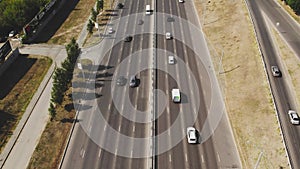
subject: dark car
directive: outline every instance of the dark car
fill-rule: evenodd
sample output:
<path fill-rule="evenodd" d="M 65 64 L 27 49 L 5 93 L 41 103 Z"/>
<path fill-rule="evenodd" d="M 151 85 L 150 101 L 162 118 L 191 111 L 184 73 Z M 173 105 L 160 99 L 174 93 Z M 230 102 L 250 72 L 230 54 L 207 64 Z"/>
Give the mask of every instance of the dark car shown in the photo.
<path fill-rule="evenodd" d="M 128 36 L 126 37 L 125 37 L 124 41 L 127 42 L 133 41 L 131 40 L 133 39 L 132 36 Z"/>
<path fill-rule="evenodd" d="M 174 22 L 176 20 L 172 17 L 170 16 L 167 18 L 167 22 Z"/>
<path fill-rule="evenodd" d="M 120 78 L 119 76 L 116 82 L 116 84 L 120 86 L 124 86 L 125 85 L 127 80 L 124 76 L 120 76 Z"/>
<path fill-rule="evenodd" d="M 121 3 L 118 3 L 117 7 L 119 8 L 117 9 L 121 9 L 125 6 Z"/>
<path fill-rule="evenodd" d="M 138 81 L 136 77 L 136 75 L 135 77 L 134 75 L 130 77 L 130 84 L 129 82 L 130 87 L 136 87 L 138 83 L 137 84 Z"/>
<path fill-rule="evenodd" d="M 138 22 L 138 25 L 142 25 L 144 22 L 141 18 Z"/>

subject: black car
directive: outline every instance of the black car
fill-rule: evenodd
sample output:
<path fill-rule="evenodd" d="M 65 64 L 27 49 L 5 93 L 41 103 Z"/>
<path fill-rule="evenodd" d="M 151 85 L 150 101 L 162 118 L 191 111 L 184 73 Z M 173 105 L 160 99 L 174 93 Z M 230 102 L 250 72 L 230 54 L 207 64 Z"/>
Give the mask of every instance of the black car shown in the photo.
<path fill-rule="evenodd" d="M 138 81 L 136 77 L 136 75 L 135 77 L 134 75 L 130 77 L 130 84 L 129 82 L 130 87 L 136 87 L 138 85 Z"/>
<path fill-rule="evenodd" d="M 116 82 L 116 84 L 120 86 L 124 86 L 125 85 L 127 80 L 124 76 L 120 76 L 120 78 L 119 76 Z"/>
<path fill-rule="evenodd" d="M 119 8 L 117 9 L 121 9 L 125 6 L 121 3 L 118 3 L 117 7 Z"/>
<path fill-rule="evenodd" d="M 128 36 L 126 37 L 125 37 L 124 41 L 127 42 L 133 41 L 131 40 L 133 39 L 132 36 Z"/>

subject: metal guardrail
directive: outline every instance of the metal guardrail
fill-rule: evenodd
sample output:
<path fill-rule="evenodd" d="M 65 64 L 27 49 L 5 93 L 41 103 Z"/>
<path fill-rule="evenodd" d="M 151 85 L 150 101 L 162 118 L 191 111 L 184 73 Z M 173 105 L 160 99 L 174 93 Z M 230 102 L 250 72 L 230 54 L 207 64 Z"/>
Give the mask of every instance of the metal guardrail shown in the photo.
<path fill-rule="evenodd" d="M 157 55 L 156 51 L 157 45 L 157 28 L 156 24 L 157 20 L 156 16 L 157 14 L 157 0 L 153 0 L 154 2 L 153 9 L 154 21 L 153 28 L 154 32 L 153 41 L 153 71 L 153 91 L 157 89 Z M 157 167 L 157 158 L 156 154 L 157 150 L 157 140 L 156 136 L 157 132 L 157 125 L 156 121 L 157 113 L 157 97 L 156 93 L 153 92 L 153 125 L 152 136 L 153 140 L 152 145 L 152 169 L 156 169 Z"/>

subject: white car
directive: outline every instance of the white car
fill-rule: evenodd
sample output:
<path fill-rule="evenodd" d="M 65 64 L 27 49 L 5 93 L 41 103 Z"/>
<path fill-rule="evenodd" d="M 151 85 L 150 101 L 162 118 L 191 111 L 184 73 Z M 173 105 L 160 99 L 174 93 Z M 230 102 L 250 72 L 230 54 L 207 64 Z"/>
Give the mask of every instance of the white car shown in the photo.
<path fill-rule="evenodd" d="M 197 143 L 196 129 L 193 127 L 188 127 L 187 130 L 187 135 L 188 143 L 193 144 Z"/>
<path fill-rule="evenodd" d="M 10 38 L 14 36 L 15 36 L 16 32 L 17 31 L 13 31 L 9 32 L 8 38 L 9 36 Z"/>
<path fill-rule="evenodd" d="M 299 124 L 300 122 L 300 120 L 298 114 L 297 115 L 296 111 L 292 110 L 289 110 L 288 113 L 290 120 L 291 123 L 294 124 Z"/>
<path fill-rule="evenodd" d="M 168 32 L 167 31 L 166 36 L 167 41 L 168 39 L 172 39 L 172 36 L 170 32 Z"/>
<path fill-rule="evenodd" d="M 108 30 L 109 35 L 110 34 L 113 34 L 114 32 L 113 28 L 111 26 Z"/>
<path fill-rule="evenodd" d="M 183 0 L 179 0 L 180 3 L 183 3 L 185 1 Z"/>
<path fill-rule="evenodd" d="M 168 63 L 171 64 L 175 64 L 175 61 L 174 56 L 169 56 L 168 59 Z"/>

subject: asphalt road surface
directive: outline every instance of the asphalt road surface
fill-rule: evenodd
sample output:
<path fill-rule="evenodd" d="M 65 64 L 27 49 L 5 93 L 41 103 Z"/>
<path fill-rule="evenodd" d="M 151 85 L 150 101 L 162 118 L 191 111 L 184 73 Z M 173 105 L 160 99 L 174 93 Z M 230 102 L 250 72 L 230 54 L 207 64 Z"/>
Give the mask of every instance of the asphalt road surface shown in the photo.
<path fill-rule="evenodd" d="M 156 3 L 150 0 L 138 1 L 125 1 L 123 9 L 111 11 L 118 16 L 114 16 L 109 26 L 116 30 L 113 34 L 103 34 L 104 40 L 98 45 L 84 50 L 81 57 L 91 59 L 94 66 L 87 68 L 81 76 L 89 80 L 81 86 L 86 88 L 84 92 L 73 92 L 73 96 L 80 95 L 81 99 L 73 99 L 81 105 L 76 106 L 79 110 L 78 121 L 66 153 L 62 168 L 149 168 L 153 167 L 162 169 L 169 168 L 242 168 L 226 114 L 221 113 L 217 120 L 217 127 L 213 125 L 214 121 L 207 122 L 208 112 L 218 106 L 218 99 L 212 101 L 213 90 L 220 90 L 211 88 L 213 81 L 207 72 L 214 72 L 211 63 L 207 64 L 198 59 L 199 55 L 210 60 L 205 41 L 200 31 L 201 43 L 193 45 L 196 41 L 191 32 L 192 28 L 178 17 L 182 18 L 199 27 L 199 23 L 192 2 L 186 2 L 181 4 L 176 1 L 163 0 Z M 201 144 L 188 144 L 186 138 L 186 126 L 193 126 L 199 131 Z M 179 87 L 182 92 L 182 103 L 176 105 L 171 101 L 170 90 L 175 87 Z M 138 79 L 138 86 L 134 88 L 129 88 L 129 80 L 131 75 L 136 75 Z M 145 7 L 148 3 L 158 14 L 145 15 Z M 167 58 L 169 54 L 175 55 L 176 61 L 174 65 L 168 65 Z M 117 85 L 116 80 L 123 75 L 127 80 L 124 86 Z M 173 33 L 174 39 L 166 40 L 164 34 L 167 30 Z M 207 131 L 213 135 L 205 138 L 205 132 L 201 135 L 203 126 L 208 126 Z M 124 42 L 124 38 L 130 34 L 133 38 L 131 42 Z M 173 14 L 174 21 L 168 22 L 166 18 Z M 195 48 L 199 48 L 203 53 L 199 52 L 195 53 Z M 151 120 L 154 116 L 157 118 L 154 124 Z M 161 69 L 153 71 L 152 66 Z M 159 95 L 153 87 L 161 91 Z M 158 97 L 153 102 L 153 95 Z M 221 103 L 221 112 L 224 111 Z M 191 9 L 188 13 L 186 9 Z M 142 20 L 141 25 L 138 20 Z M 159 109 L 162 104 L 163 109 Z M 152 137 L 154 133 L 156 137 Z"/>
<path fill-rule="evenodd" d="M 201 37 L 201 32 L 196 32 L 192 31 L 193 24 L 199 27 L 200 23 L 198 22 L 197 15 L 194 10 L 193 3 L 187 1 L 184 3 L 179 3 L 175 1 L 164 0 L 157 3 L 157 13 L 163 13 L 164 17 L 158 16 L 158 22 L 158 32 L 162 32 L 157 36 L 157 48 L 162 49 L 166 52 L 161 55 L 158 53 L 158 58 L 165 57 L 164 67 L 168 67 L 167 72 L 173 72 L 176 77 L 172 77 L 162 71 L 158 71 L 157 76 L 157 88 L 165 92 L 171 99 L 171 88 L 178 88 L 180 89 L 187 88 L 187 93 L 182 92 L 182 104 L 175 104 L 169 99 L 167 108 L 157 120 L 157 129 L 158 134 L 162 133 L 171 127 L 175 122 L 179 114 L 183 114 L 180 124 L 176 132 L 168 132 L 169 137 L 167 140 L 168 145 L 174 145 L 177 140 L 178 131 L 182 133 L 178 135 L 186 135 L 186 128 L 193 125 L 199 132 L 202 128 L 207 118 L 208 111 L 211 110 L 211 104 L 216 104 L 211 101 L 211 80 L 206 71 L 204 64 L 197 54 L 203 57 L 210 57 L 205 48 L 206 44 L 204 39 L 199 43 L 193 43 L 193 36 L 197 35 Z M 234 167 L 241 168 L 236 150 L 234 146 L 232 136 L 229 129 L 227 120 L 223 118 L 221 123 L 222 129 L 218 128 L 214 131 L 213 136 L 201 144 L 188 144 L 186 138 L 177 143 L 172 149 L 162 154 L 157 157 L 157 168 L 207 168 Z M 168 65 L 167 60 L 168 55 L 174 55 L 176 59 L 177 63 L 173 65 Z M 172 40 L 165 40 L 164 32 L 171 32 L 174 37 Z M 164 149 L 165 143 L 162 141 L 158 141 L 158 149 Z M 192 85 L 191 74 L 195 77 L 196 86 Z M 195 54 L 194 48 L 199 48 L 203 52 Z M 217 131 L 221 130 L 227 134 L 228 138 Z M 200 101 L 200 106 L 197 110 L 197 101 Z M 174 18 L 174 21 L 167 21 L 170 17 Z M 195 119 L 194 123 L 191 123 L 189 118 Z M 191 72 L 187 72 L 187 65 Z M 202 136 L 200 131 L 199 142 Z M 185 64 L 179 64 L 182 60 Z M 194 35 L 193 33 L 199 33 Z"/>
<path fill-rule="evenodd" d="M 294 91 L 289 90 L 289 86 L 287 82 L 284 72 L 281 78 L 273 77 L 270 69 L 272 65 L 280 65 L 276 51 L 273 44 L 271 36 L 266 26 L 266 22 L 264 16 L 269 19 L 275 26 L 278 21 L 280 23 L 277 28 L 281 34 L 299 57 L 300 55 L 300 39 L 299 28 L 282 10 L 274 1 L 270 0 L 265 1 L 248 1 L 249 6 L 253 17 L 258 35 L 259 42 L 261 46 L 262 51 L 271 85 L 271 88 L 274 95 L 277 110 L 278 110 L 279 119 L 282 126 L 282 130 L 284 135 L 287 151 L 289 155 L 292 168 L 300 168 L 300 145 L 299 141 L 300 137 L 300 130 L 299 126 L 292 125 L 289 120 L 287 112 L 291 109 L 296 109 L 294 99 L 291 94 Z"/>

